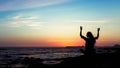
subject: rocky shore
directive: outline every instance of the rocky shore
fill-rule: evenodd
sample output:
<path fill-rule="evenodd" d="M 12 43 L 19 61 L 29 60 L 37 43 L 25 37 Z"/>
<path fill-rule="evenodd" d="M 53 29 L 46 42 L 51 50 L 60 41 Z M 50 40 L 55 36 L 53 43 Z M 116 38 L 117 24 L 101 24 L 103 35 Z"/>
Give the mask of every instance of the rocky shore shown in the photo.
<path fill-rule="evenodd" d="M 62 68 L 66 67 L 69 68 L 67 67 L 76 68 L 120 68 L 120 62 L 119 64 L 120 60 L 120 48 L 105 48 L 103 49 L 108 51 L 104 53 L 102 53 L 96 54 L 91 56 L 83 55 L 75 57 L 64 58 L 60 59 L 53 59 L 55 60 L 53 61 L 54 60 L 46 59 L 49 60 L 49 64 L 47 64 L 46 65 L 45 60 L 38 58 L 26 57 L 22 58 L 22 57 L 19 58 L 14 60 L 8 59 L 5 60 L 8 62 L 4 63 L 1 61 L 0 62 L 0 68 Z M 54 61 L 56 62 L 57 61 L 61 61 L 57 63 L 54 63 Z M 8 57 L 10 56 L 5 56 Z M 5 61 L 4 59 L 3 61 Z"/>

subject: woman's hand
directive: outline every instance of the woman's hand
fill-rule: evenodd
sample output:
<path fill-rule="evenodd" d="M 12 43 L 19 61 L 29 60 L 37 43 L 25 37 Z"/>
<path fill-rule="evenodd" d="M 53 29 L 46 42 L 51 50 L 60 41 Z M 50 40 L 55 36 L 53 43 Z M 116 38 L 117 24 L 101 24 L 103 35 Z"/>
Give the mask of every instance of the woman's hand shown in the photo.
<path fill-rule="evenodd" d="M 82 26 L 80 26 L 80 30 L 82 30 Z"/>
<path fill-rule="evenodd" d="M 97 30 L 99 33 L 100 29 L 100 28 L 98 28 Z"/>

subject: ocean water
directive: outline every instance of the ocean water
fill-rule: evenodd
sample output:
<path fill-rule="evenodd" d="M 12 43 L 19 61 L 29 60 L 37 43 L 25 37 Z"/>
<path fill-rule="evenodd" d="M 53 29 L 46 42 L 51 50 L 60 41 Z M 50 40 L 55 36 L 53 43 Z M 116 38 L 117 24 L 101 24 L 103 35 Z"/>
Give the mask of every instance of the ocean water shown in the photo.
<path fill-rule="evenodd" d="M 1 48 L 0 49 L 0 65 L 3 64 L 7 64 L 9 62 L 13 61 L 17 59 L 28 57 L 31 58 L 31 57 L 34 58 L 39 58 L 45 60 L 41 63 L 48 64 L 52 64 L 59 63 L 63 60 L 57 61 L 54 59 L 60 59 L 70 57 L 74 57 L 82 55 L 82 53 L 80 53 L 79 49 L 81 48 L 77 47 L 68 47 L 64 48 L 60 47 L 3 47 Z"/>

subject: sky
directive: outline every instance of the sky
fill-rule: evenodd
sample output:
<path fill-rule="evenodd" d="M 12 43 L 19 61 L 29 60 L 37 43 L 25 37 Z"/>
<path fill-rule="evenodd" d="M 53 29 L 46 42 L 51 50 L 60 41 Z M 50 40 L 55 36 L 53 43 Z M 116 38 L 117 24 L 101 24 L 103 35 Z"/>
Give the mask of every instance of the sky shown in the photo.
<path fill-rule="evenodd" d="M 56 47 L 75 46 L 84 46 L 85 42 L 84 40 L 80 38 L 79 34 L 80 30 L 79 27 L 82 26 L 83 26 L 83 35 L 86 36 L 86 32 L 89 31 L 91 31 L 95 37 L 97 34 L 97 28 L 101 28 L 100 32 L 100 36 L 98 40 L 97 41 L 96 46 L 111 46 L 115 44 L 120 44 L 120 29 L 119 31 L 120 23 L 120 0 L 0 0 L 0 46 L 10 47 L 11 46 L 21 47 L 26 46 L 24 47 L 30 46 L 35 47 L 33 46 L 42 47 Z"/>

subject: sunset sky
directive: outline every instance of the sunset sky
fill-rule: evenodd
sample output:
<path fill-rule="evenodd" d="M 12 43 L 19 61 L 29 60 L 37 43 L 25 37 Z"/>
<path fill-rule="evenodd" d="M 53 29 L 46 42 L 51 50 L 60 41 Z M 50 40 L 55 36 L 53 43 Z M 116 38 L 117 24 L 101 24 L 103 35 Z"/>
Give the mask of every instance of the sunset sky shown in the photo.
<path fill-rule="evenodd" d="M 80 46 L 85 44 L 84 40 L 80 38 L 79 33 L 79 26 L 83 26 L 83 35 L 87 36 L 86 35 L 86 31 L 91 31 L 96 37 L 97 32 L 97 28 L 99 27 L 101 28 L 100 32 L 100 36 L 98 40 L 97 41 L 96 46 L 110 46 L 116 44 L 120 44 L 120 0 L 0 0 L 0 46 L 26 46 L 30 46 L 47 47 L 56 46 L 54 47 L 69 46 Z"/>

